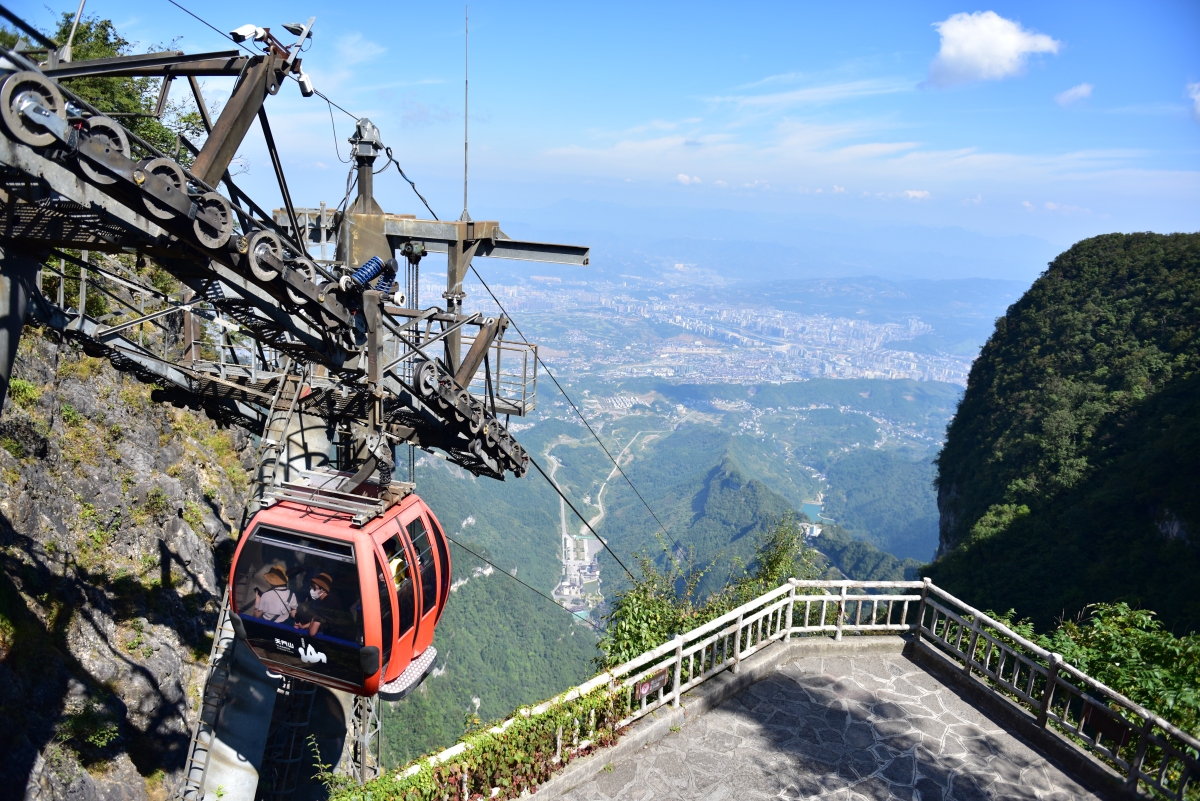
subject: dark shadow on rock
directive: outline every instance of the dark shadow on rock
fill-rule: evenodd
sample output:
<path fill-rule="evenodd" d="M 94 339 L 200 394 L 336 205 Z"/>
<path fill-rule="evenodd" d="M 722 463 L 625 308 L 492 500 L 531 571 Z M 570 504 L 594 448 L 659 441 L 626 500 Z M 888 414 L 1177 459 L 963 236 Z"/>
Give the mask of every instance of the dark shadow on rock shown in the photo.
<path fill-rule="evenodd" d="M 188 741 L 186 682 L 177 659 L 149 640 L 139 644 L 140 628 L 131 643 L 104 618 L 118 624 L 142 620 L 172 628 L 194 652 L 206 647 L 207 631 L 215 622 L 217 601 L 191 572 L 167 551 L 161 580 L 149 585 L 129 575 L 111 578 L 91 573 L 68 554 L 55 559 L 31 538 L 17 532 L 6 515 L 0 516 L 0 611 L 13 624 L 12 646 L 0 657 L 0 752 L 7 757 L 0 762 L 0 785 L 21 797 L 37 764 L 43 775 L 57 769 L 53 756 L 70 748 L 84 767 L 106 762 L 125 751 L 143 776 L 160 769 L 173 773 L 184 766 Z M 95 636 L 104 671 L 87 668 L 73 653 L 67 637 Z M 171 585 L 171 563 L 187 577 L 195 591 L 180 598 Z M 119 698 L 117 682 L 136 685 L 137 709 L 129 709 Z M 22 596 L 35 600 L 39 612 L 32 611 Z M 58 783 L 68 785 L 77 778 L 63 775 Z"/>

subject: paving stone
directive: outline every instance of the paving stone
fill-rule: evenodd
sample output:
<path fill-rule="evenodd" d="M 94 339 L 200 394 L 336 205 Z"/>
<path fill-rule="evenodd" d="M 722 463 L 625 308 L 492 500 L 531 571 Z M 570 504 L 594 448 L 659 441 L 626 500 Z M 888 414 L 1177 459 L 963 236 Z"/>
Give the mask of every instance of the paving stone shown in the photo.
<path fill-rule="evenodd" d="M 615 801 L 619 799 L 677 799 L 684 801 L 754 801 L 758 799 L 820 799 L 824 801 L 964 801 L 1007 798 L 1052 801 L 1096 798 L 914 663 L 900 656 L 808 657 L 792 663 L 669 736 L 627 758 L 566 795 L 572 801 Z"/>
<path fill-rule="evenodd" d="M 887 782 L 878 777 L 873 777 L 857 784 L 853 787 L 853 791 L 858 794 L 875 801 L 888 801 L 891 796 L 890 788 Z"/>
<path fill-rule="evenodd" d="M 890 782 L 911 787 L 915 780 L 915 758 L 910 755 L 906 755 L 892 760 L 882 771 L 881 775 Z"/>
<path fill-rule="evenodd" d="M 937 798 L 940 801 L 944 796 L 944 788 L 931 780 L 927 778 L 919 778 L 913 787 L 922 801 L 932 801 Z"/>

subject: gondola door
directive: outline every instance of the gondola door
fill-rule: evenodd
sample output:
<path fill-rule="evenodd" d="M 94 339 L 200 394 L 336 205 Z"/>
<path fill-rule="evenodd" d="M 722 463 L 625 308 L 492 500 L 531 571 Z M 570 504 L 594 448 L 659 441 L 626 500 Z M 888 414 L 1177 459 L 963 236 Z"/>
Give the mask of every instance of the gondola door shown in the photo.
<path fill-rule="evenodd" d="M 419 620 L 416 639 L 414 646 L 414 655 L 422 653 L 432 642 L 441 604 L 439 604 L 439 559 L 435 558 L 435 552 L 430 530 L 430 525 L 419 507 L 415 507 L 416 515 L 406 522 L 406 528 L 415 556 L 414 565 L 420 580 L 420 593 Z"/>
<path fill-rule="evenodd" d="M 430 532 L 439 558 L 439 598 L 437 620 L 438 622 L 444 613 L 448 602 L 452 571 L 452 565 L 449 552 L 449 543 L 435 514 L 429 508 L 427 515 L 432 527 Z"/>
<path fill-rule="evenodd" d="M 396 625 L 396 602 L 395 591 L 392 583 L 389 562 L 384 556 L 376 541 L 372 540 L 370 545 L 374 545 L 374 556 L 376 567 L 377 589 L 379 597 L 381 637 L 380 683 L 385 681 L 390 668 L 397 634 Z"/>
<path fill-rule="evenodd" d="M 390 681 L 400 674 L 409 664 L 414 654 L 413 645 L 416 633 L 419 604 L 419 581 L 411 567 L 414 562 L 412 550 L 399 516 L 380 529 L 379 537 L 381 552 L 388 567 L 392 590 L 396 599 L 396 637 L 394 651 L 384 681 Z"/>

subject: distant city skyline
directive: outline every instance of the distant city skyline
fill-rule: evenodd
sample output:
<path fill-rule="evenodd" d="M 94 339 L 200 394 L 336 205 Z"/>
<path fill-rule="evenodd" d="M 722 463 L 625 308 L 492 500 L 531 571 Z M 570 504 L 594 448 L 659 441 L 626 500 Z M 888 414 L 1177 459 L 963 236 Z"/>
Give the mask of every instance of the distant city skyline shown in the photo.
<path fill-rule="evenodd" d="M 633 377 L 653 377 L 702 384 L 750 384 L 799 381 L 814 378 L 879 378 L 945 382 L 963 387 L 980 343 L 951 349 L 933 346 L 929 336 L 940 332 L 917 314 L 901 315 L 902 323 L 849 317 L 825 310 L 802 313 L 751 302 L 746 294 L 735 291 L 720 296 L 682 286 L 655 289 L 656 281 L 634 286 L 604 282 L 564 282 L 555 277 L 533 276 L 531 282 L 516 285 L 492 284 L 505 311 L 521 319 L 524 332 L 539 343 L 541 359 L 561 376 L 611 382 Z M 468 307 L 492 315 L 500 312 L 477 284 L 467 283 Z"/>
<path fill-rule="evenodd" d="M 831 5 L 769 3 L 736 8 L 715 4 L 510 5 L 486 2 L 471 4 L 472 214 L 477 218 L 536 218 L 536 209 L 562 202 L 653 209 L 758 212 L 863 225 L 953 226 L 994 236 L 1031 235 L 1060 248 L 1084 236 L 1116 230 L 1195 230 L 1200 202 L 1200 5 L 1182 2 L 1146 4 L 1005 2 L 978 8 L 946 3 Z M 281 23 L 316 15 L 315 39 L 303 62 L 317 87 L 346 108 L 371 118 L 441 217 L 458 217 L 462 203 L 463 6 L 454 4 L 380 5 L 365 16 L 324 0 L 297 5 L 179 1 L 224 32 L 251 21 L 281 31 Z M 301 206 L 340 199 L 346 171 L 335 152 L 329 107 L 289 85 L 268 102 L 294 195 Z M 228 49 L 234 45 L 164 0 L 89 0 L 84 14 L 108 18 L 141 50 L 171 43 L 191 52 Z M 279 203 L 269 163 L 256 131 L 242 149 L 250 172 L 240 179 L 266 206 Z M 379 198 L 390 211 L 424 212 L 394 171 L 377 179 Z M 42 2 L 19 0 L 9 7 L 47 29 L 56 17 Z M 335 109 L 332 113 L 342 160 L 354 121 Z M 223 100 L 231 81 L 211 79 L 205 89 L 212 100 Z M 742 219 L 727 237 L 762 237 Z M 50 8 L 73 13 L 74 2 Z"/>

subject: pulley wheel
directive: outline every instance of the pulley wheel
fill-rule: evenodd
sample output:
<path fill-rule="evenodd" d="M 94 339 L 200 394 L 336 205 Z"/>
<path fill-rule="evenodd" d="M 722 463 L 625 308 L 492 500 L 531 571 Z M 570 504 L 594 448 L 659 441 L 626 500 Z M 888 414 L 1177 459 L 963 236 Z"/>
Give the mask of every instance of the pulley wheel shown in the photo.
<path fill-rule="evenodd" d="M 260 230 L 253 233 L 249 238 L 247 255 L 251 271 L 255 278 L 264 282 L 270 282 L 279 277 L 278 271 L 264 260 L 266 256 L 272 256 L 276 259 L 282 258 L 282 244 L 279 238 L 275 233 L 265 230 Z"/>
<path fill-rule="evenodd" d="M 462 422 L 470 418 L 471 414 L 471 399 L 469 394 L 464 389 L 455 394 L 454 413 L 458 422 Z"/>
<path fill-rule="evenodd" d="M 331 329 L 337 329 L 343 326 L 343 322 L 328 309 L 326 304 L 335 301 L 335 296 L 329 296 L 337 287 L 336 283 L 323 281 L 317 285 L 317 298 L 326 298 L 318 307 L 318 311 L 320 318 L 324 325 Z"/>
<path fill-rule="evenodd" d="M 468 417 L 468 429 L 473 436 L 479 433 L 485 421 L 485 414 L 483 406 L 477 401 L 471 398 L 470 409 L 470 414 Z"/>
<path fill-rule="evenodd" d="M 295 270 L 300 273 L 312 283 L 316 275 L 316 266 L 309 260 L 302 257 L 290 265 Z M 302 305 L 308 302 L 307 297 L 288 286 L 286 290 L 289 298 L 298 305 Z"/>
<path fill-rule="evenodd" d="M 186 196 L 186 177 L 182 168 L 176 162 L 161 157 L 141 162 L 137 168 L 147 175 L 154 175 L 161 179 L 167 186 L 168 196 L 177 193 L 181 196 Z M 142 198 L 147 211 L 154 217 L 161 220 L 172 220 L 177 213 L 173 207 L 162 202 L 153 195 L 143 190 Z"/>
<path fill-rule="evenodd" d="M 62 119 L 66 119 L 65 105 L 61 92 L 49 79 L 34 71 L 20 71 L 10 74 L 0 88 L 0 117 L 11 134 L 25 144 L 36 147 L 45 147 L 56 141 L 56 137 L 41 126 L 33 122 L 18 110 L 21 102 L 27 98 L 33 100 Z"/>
<path fill-rule="evenodd" d="M 200 209 L 193 223 L 193 231 L 200 243 L 211 250 L 223 247 L 229 240 L 233 225 L 233 216 L 231 208 L 227 200 L 216 192 L 207 192 L 194 199 Z M 216 223 L 211 223 L 201 216 L 202 212 L 207 212 L 216 218 Z"/>
<path fill-rule="evenodd" d="M 107 117 L 97 116 L 89 119 L 86 124 L 86 134 L 89 139 L 99 139 L 105 148 L 107 152 L 116 152 L 128 159 L 130 155 L 130 148 L 125 131 L 118 123 Z M 101 185 L 111 185 L 117 180 L 110 176 L 93 165 L 87 158 L 83 157 L 79 160 L 80 168 L 87 177 L 95 183 Z"/>
<path fill-rule="evenodd" d="M 425 398 L 431 398 L 437 394 L 438 390 L 438 371 L 434 362 L 430 361 L 423 361 L 417 369 L 416 378 L 416 387 L 419 393 Z"/>

